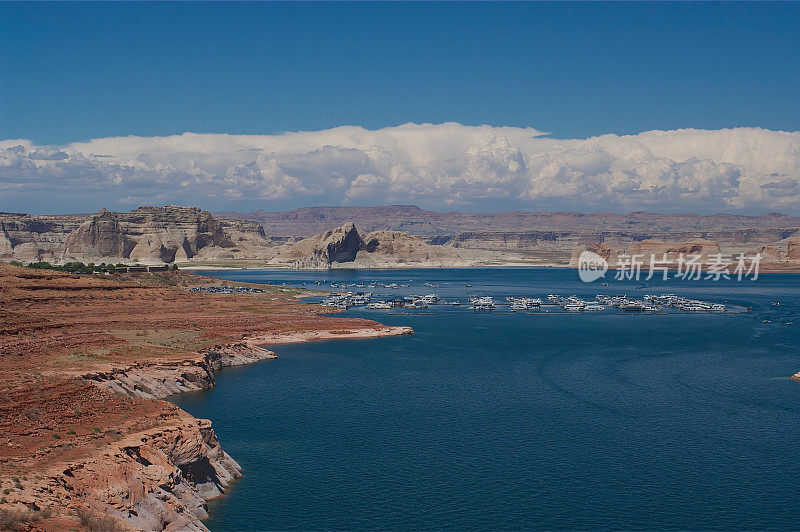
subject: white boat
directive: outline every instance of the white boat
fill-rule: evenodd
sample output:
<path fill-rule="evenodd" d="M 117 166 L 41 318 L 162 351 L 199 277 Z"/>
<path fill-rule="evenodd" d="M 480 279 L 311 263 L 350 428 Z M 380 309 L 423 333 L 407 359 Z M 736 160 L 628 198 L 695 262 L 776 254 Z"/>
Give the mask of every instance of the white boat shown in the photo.
<path fill-rule="evenodd" d="M 585 305 L 582 310 L 587 311 L 601 311 L 605 310 L 605 306 L 595 303 L 590 303 L 586 305 Z"/>
<path fill-rule="evenodd" d="M 508 298 L 511 303 L 511 311 L 520 310 L 527 310 L 536 309 L 541 306 L 541 299 L 535 298 Z"/>
<path fill-rule="evenodd" d="M 383 302 L 373 302 L 375 303 L 370 303 L 366 305 L 366 308 L 371 310 L 384 309 L 391 309 L 392 307 L 393 306 L 389 303 Z"/>
<path fill-rule="evenodd" d="M 473 310 L 493 310 L 496 308 L 492 297 L 481 297 L 471 299 L 471 305 L 469 308 Z"/>

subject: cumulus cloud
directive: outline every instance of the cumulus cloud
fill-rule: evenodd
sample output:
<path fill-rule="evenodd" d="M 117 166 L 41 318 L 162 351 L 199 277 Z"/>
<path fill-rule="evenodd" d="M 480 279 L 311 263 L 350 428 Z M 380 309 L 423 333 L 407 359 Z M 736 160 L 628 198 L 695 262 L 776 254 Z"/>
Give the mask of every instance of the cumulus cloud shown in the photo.
<path fill-rule="evenodd" d="M 96 139 L 60 146 L 38 146 L 28 140 L 0 140 L 0 208 L 14 210 L 15 203 L 38 196 L 56 210 L 62 195 L 91 211 L 98 201 L 111 208 L 135 204 L 158 203 L 196 204 L 211 209 L 234 208 L 288 209 L 304 205 L 327 205 L 413 203 L 432 209 L 498 210 L 508 208 L 525 208 L 533 210 L 627 210 L 760 212 L 777 210 L 800 214 L 800 132 L 780 132 L 754 128 L 654 131 L 628 136 L 606 135 L 584 139 L 555 139 L 533 128 L 474 126 L 447 124 L 411 124 L 375 130 L 352 126 L 309 132 L 292 132 L 276 135 L 185 134 L 166 137 L 121 137 Z"/>

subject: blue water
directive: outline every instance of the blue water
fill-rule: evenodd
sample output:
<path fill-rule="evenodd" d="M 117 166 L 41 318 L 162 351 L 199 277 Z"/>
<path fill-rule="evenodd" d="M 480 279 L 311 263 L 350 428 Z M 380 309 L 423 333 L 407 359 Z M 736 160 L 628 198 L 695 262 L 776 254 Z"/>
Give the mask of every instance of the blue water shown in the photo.
<path fill-rule="evenodd" d="M 174 397 L 176 404 L 198 417 L 211 418 L 223 447 L 244 467 L 244 474 L 223 497 L 210 502 L 211 530 L 298 529 L 516 529 L 551 528 L 718 529 L 795 529 L 800 507 L 798 459 L 800 383 L 787 379 L 800 368 L 800 275 L 764 274 L 755 282 L 697 282 L 582 284 L 574 271 L 557 269 L 438 269 L 434 270 L 338 272 L 243 271 L 212 272 L 216 276 L 245 281 L 300 282 L 377 280 L 411 284 L 400 290 L 374 289 L 389 295 L 436 292 L 446 299 L 476 295 L 618 294 L 673 293 L 753 308 L 751 312 L 715 314 L 683 313 L 664 315 L 486 313 L 451 307 L 415 312 L 349 310 L 348 314 L 415 328 L 414 336 L 273 346 L 280 359 L 220 371 L 216 389 Z M 440 284 L 437 289 L 421 286 L 424 281 Z"/>

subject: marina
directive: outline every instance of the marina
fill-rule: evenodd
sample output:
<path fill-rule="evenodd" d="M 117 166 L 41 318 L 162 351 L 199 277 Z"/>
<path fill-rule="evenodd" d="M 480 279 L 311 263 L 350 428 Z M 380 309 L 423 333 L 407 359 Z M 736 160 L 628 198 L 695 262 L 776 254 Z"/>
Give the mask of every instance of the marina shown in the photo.
<path fill-rule="evenodd" d="M 414 335 L 368 340 L 341 340 L 273 346 L 278 358 L 267 363 L 221 371 L 212 392 L 179 396 L 179 406 L 199 417 L 214 419 L 220 440 L 248 471 L 228 496 L 211 501 L 209 529 L 242 530 L 255 521 L 260 529 L 339 529 L 356 520 L 365 528 L 404 529 L 416 524 L 425 529 L 484 530 L 487 517 L 502 530 L 510 514 L 521 529 L 584 529 L 599 514 L 602 527 L 647 529 L 779 528 L 792 519 L 798 500 L 794 470 L 799 424 L 786 422 L 798 403 L 798 383 L 785 377 L 798 371 L 798 276 L 764 275 L 755 283 L 718 282 L 582 283 L 571 269 L 471 269 L 444 269 L 358 272 L 214 271 L 229 281 L 307 286 L 343 295 L 372 292 L 369 303 L 349 307 L 346 312 L 319 306 L 319 312 L 414 328 Z M 304 503 L 321 475 L 334 479 L 319 507 L 299 514 L 290 510 Z M 290 500 L 287 511 L 263 513 L 264 486 Z M 433 474 L 440 481 L 414 504 L 422 504 L 421 514 L 402 501 Z M 435 293 L 440 299 L 426 308 L 404 308 L 405 304 Z M 626 511 L 608 512 L 609 482 Z M 767 478 L 774 480 L 763 496 L 747 490 Z M 376 476 L 364 473 L 376 464 L 375 456 L 387 456 Z M 469 310 L 482 297 L 494 310 Z M 362 499 L 375 498 L 375 508 L 365 516 Z M 481 512 L 460 510 L 466 496 Z M 705 493 L 703 508 L 697 507 L 696 488 Z M 564 310 L 559 303 L 582 306 L 582 310 Z M 303 299 L 315 305 L 328 295 Z M 710 310 L 714 304 L 725 305 L 724 313 Z M 550 509 L 559 504 L 565 509 L 555 516 Z M 644 305 L 661 306 L 661 311 L 645 310 Z M 699 429 L 703 438 L 686 437 Z M 620 473 L 620 462 L 633 465 Z M 737 489 L 719 490 L 724 482 Z M 565 460 L 564 448 L 575 449 Z"/>
<path fill-rule="evenodd" d="M 318 304 L 342 310 L 358 307 L 368 310 L 411 309 L 427 309 L 432 306 L 447 306 L 458 307 L 463 304 L 467 310 L 480 311 L 508 310 L 512 312 L 543 313 L 557 312 L 574 313 L 598 313 L 602 312 L 664 314 L 674 312 L 725 312 L 729 310 L 725 303 L 712 302 L 670 294 L 662 295 L 645 294 L 640 298 L 632 298 L 625 295 L 613 296 L 598 294 L 592 298 L 584 298 L 574 295 L 549 294 L 545 297 L 517 296 L 505 296 L 496 301 L 495 296 L 481 295 L 468 295 L 465 302 L 458 298 L 445 300 L 436 294 L 397 296 L 390 297 L 376 296 L 374 292 L 349 292 L 333 293 L 323 298 Z M 389 283 L 382 286 L 390 288 L 402 286 L 395 283 Z M 354 286 L 378 286 L 374 282 L 367 285 L 360 283 Z M 434 284 L 426 281 L 423 285 L 429 287 Z"/>
<path fill-rule="evenodd" d="M 472 293 L 473 283 L 435 282 L 431 280 L 367 280 L 352 282 L 322 279 L 282 279 L 266 283 L 287 289 L 302 288 L 330 291 L 329 295 L 319 298 L 309 298 L 309 302 L 339 310 L 362 309 L 370 311 L 400 309 L 415 311 L 436 308 L 442 311 L 448 308 L 465 311 L 494 311 L 529 314 L 563 313 L 568 314 L 642 314 L 659 315 L 688 312 L 720 313 L 746 311 L 747 307 L 671 293 L 661 294 L 652 293 L 634 297 L 627 294 L 596 294 L 592 296 L 583 294 L 498 294 Z M 255 287 L 235 286 L 192 287 L 191 292 L 220 294 L 263 293 L 264 289 Z M 437 293 L 422 293 L 432 288 L 447 290 L 447 295 L 441 296 Z M 604 289 L 609 288 L 609 283 L 601 283 Z M 772 306 L 779 306 L 780 302 L 774 301 Z"/>
<path fill-rule="evenodd" d="M 264 293 L 266 290 L 256 287 L 234 286 L 211 286 L 207 287 L 195 287 L 190 289 L 189 291 L 195 293 L 231 294 L 244 293 L 249 293 L 253 294 L 258 293 Z"/>

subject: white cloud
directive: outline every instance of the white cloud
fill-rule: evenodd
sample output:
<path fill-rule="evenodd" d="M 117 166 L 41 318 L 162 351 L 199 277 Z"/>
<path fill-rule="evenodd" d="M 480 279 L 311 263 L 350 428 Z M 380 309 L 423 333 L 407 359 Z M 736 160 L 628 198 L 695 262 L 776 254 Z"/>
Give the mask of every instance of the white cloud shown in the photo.
<path fill-rule="evenodd" d="M 473 126 L 447 124 L 409 124 L 372 131 L 354 125 L 313 132 L 293 132 L 277 135 L 185 134 L 167 137 L 126 137 L 104 138 L 61 146 L 38 146 L 24 139 L 0 141 L 0 208 L 13 211 L 16 205 L 37 196 L 45 205 L 42 210 L 58 210 L 64 196 L 89 211 L 100 204 L 112 208 L 131 203 L 168 203 L 196 204 L 206 208 L 288 209 L 303 205 L 414 203 L 433 209 L 497 210 L 507 208 L 594 210 L 629 210 L 762 212 L 779 210 L 795 214 L 800 213 L 800 132 L 777 132 L 757 128 L 657 131 L 625 136 L 606 135 L 585 139 L 554 139 L 532 128 Z"/>

